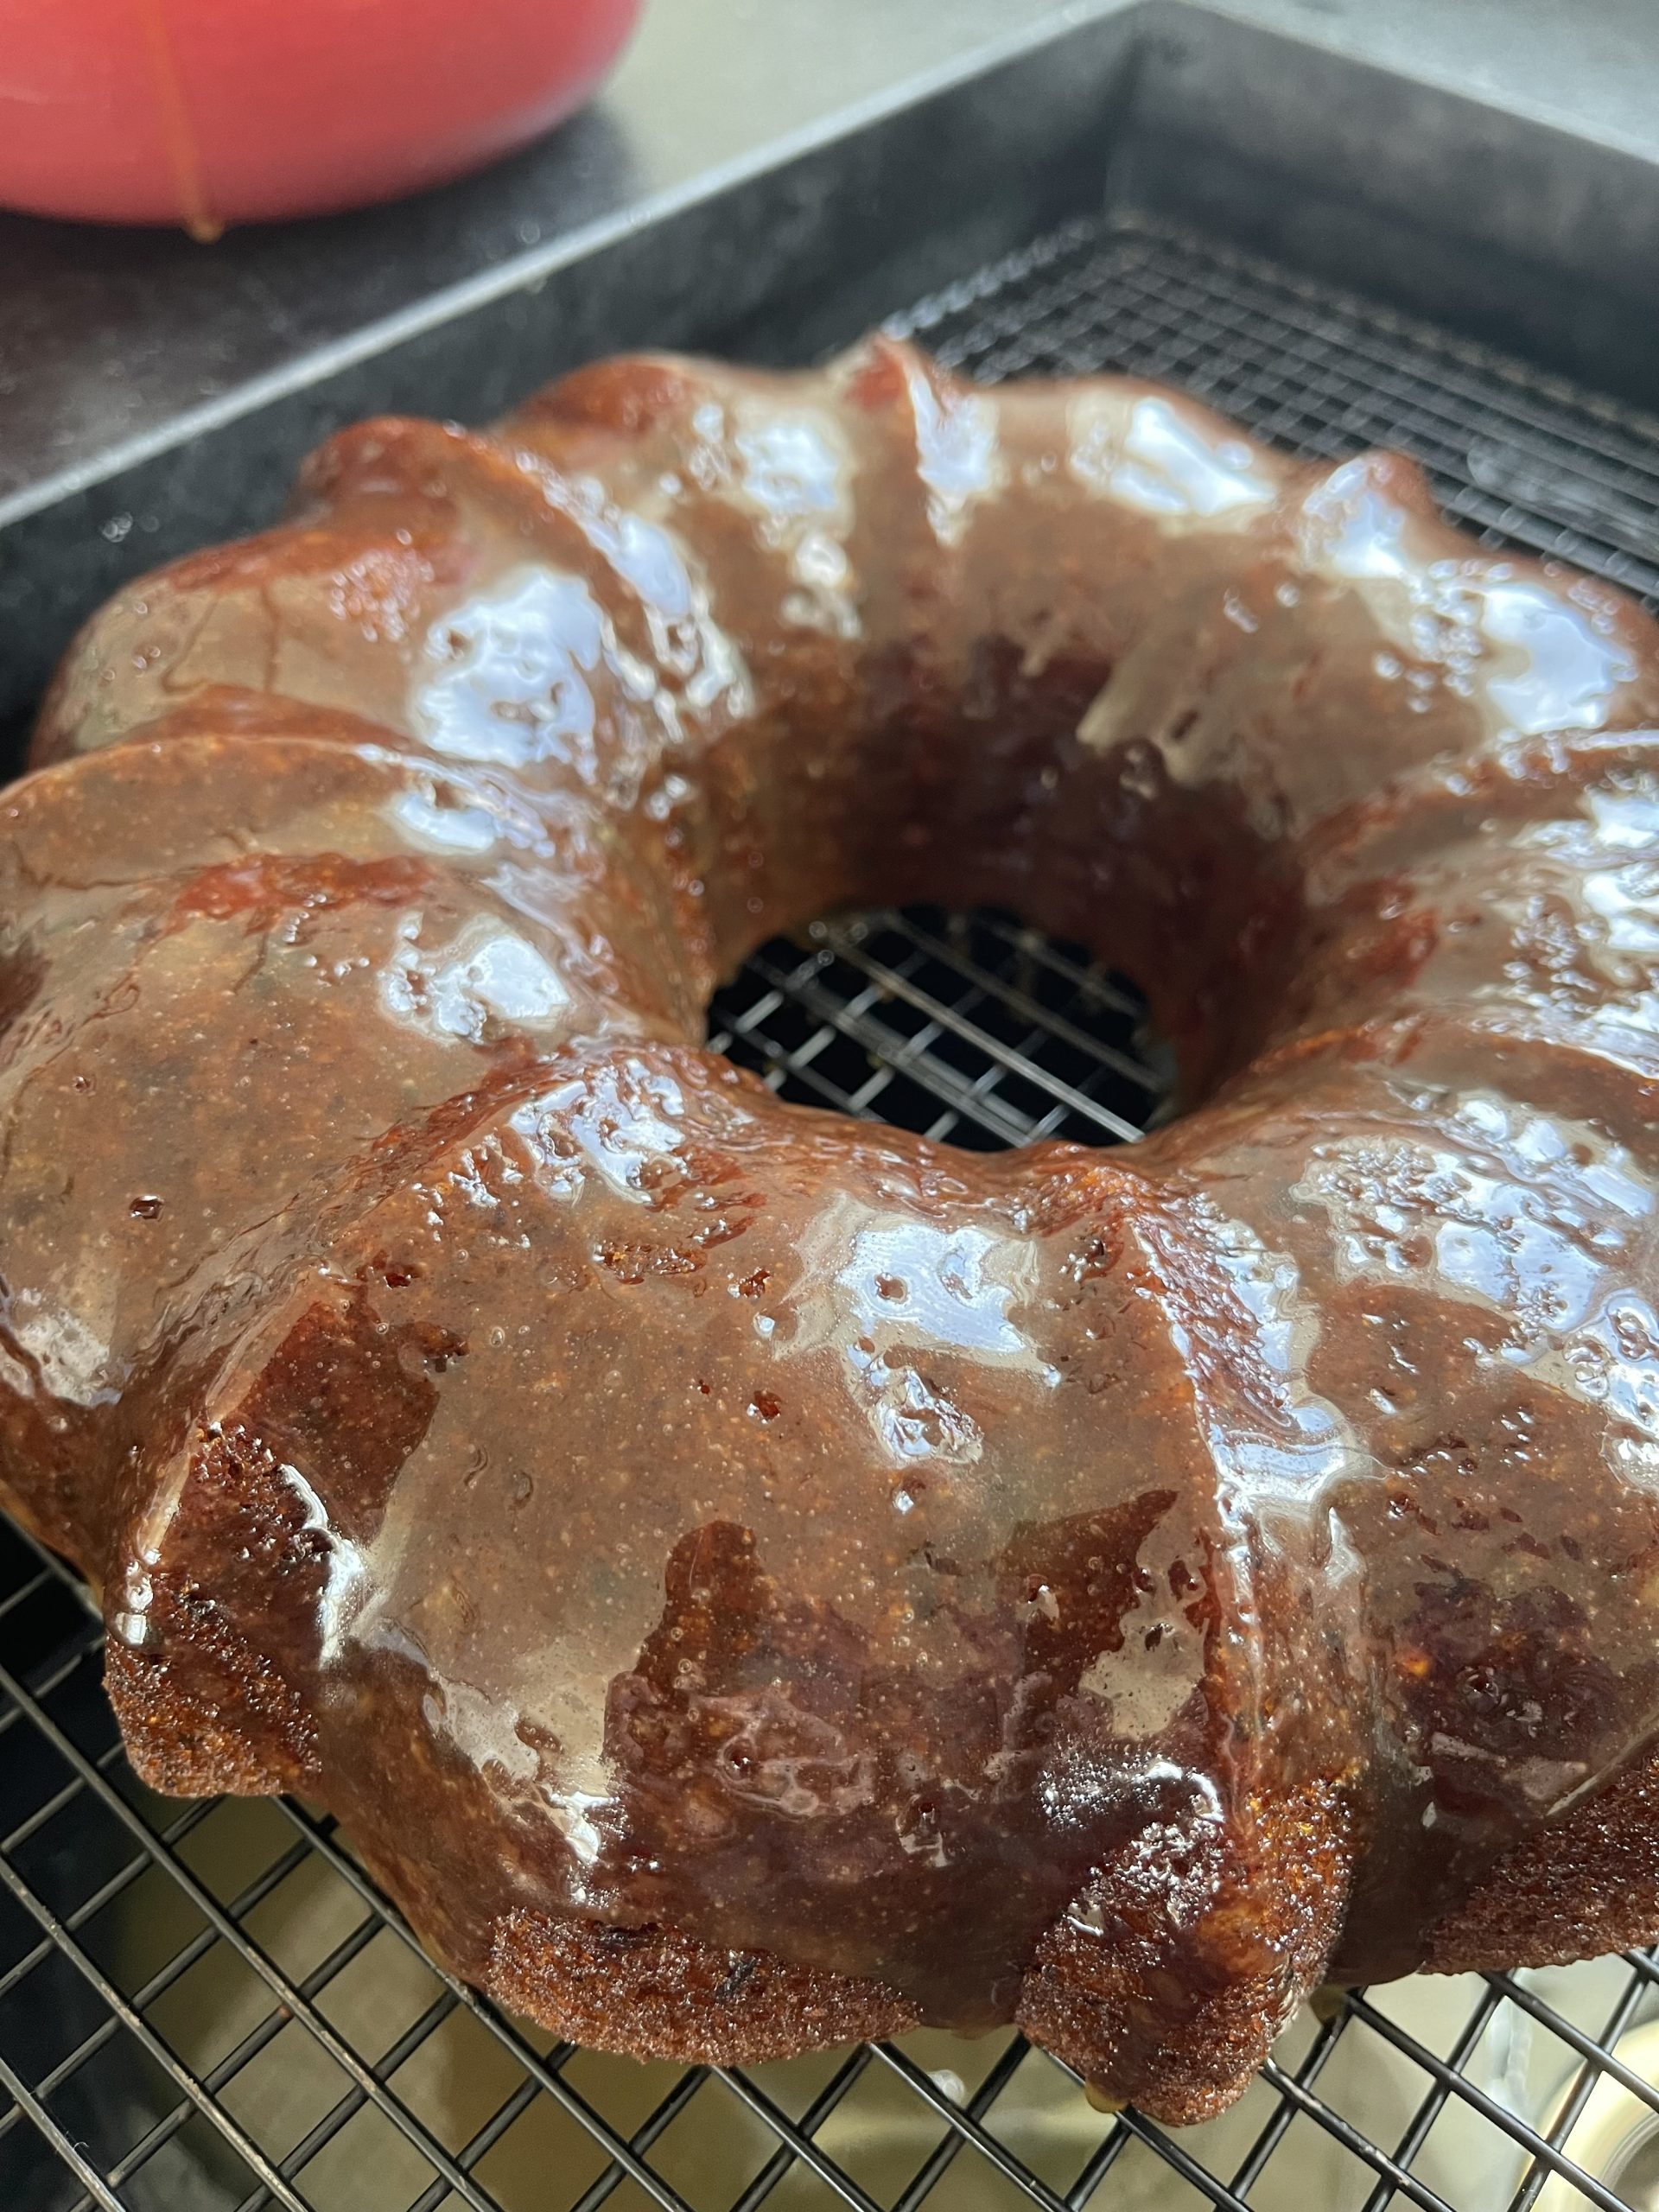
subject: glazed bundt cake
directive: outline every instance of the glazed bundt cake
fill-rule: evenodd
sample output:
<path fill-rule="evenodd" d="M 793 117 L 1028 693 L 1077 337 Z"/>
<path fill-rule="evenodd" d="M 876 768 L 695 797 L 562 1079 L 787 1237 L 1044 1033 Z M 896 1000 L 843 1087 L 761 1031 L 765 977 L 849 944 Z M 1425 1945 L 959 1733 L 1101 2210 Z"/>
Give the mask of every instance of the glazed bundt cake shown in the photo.
<path fill-rule="evenodd" d="M 899 344 L 873 341 L 820 375 L 770 376 L 662 358 L 614 362 L 570 378 L 484 436 L 418 421 L 371 422 L 322 448 L 283 527 L 141 582 L 91 623 L 45 707 L 30 773 L 3 798 L 1 1444 L 7 1500 L 102 1591 L 111 1693 L 139 1773 L 166 1792 L 297 1790 L 332 1808 L 423 1937 L 464 1976 L 564 2035 L 634 2053 L 741 2062 L 912 2024 L 1017 2022 L 1109 2094 L 1182 2121 L 1224 2105 L 1315 1982 L 1560 1960 L 1659 1935 L 1659 743 L 1656 632 L 1616 592 L 1452 534 L 1403 461 L 1294 464 L 1166 391 L 1112 378 L 973 390 Z M 1129 1151 L 1046 1145 L 990 1159 L 787 1105 L 702 1046 L 710 987 L 780 926 L 875 897 L 1003 904 L 1139 977 L 1180 1065 L 1183 1116 Z"/>

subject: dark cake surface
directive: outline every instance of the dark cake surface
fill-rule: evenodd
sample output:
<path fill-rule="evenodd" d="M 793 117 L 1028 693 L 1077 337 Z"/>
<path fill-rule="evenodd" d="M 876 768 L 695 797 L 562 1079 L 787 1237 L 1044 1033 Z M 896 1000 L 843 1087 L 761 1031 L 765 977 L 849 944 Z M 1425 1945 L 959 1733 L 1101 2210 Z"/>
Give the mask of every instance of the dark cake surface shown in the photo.
<path fill-rule="evenodd" d="M 1653 1738 L 1659 1709 L 1659 1269 L 1655 1269 L 1659 651 L 1644 616 L 1582 576 L 1485 554 L 1440 524 L 1408 463 L 1291 464 L 1172 394 L 1112 379 L 977 391 L 880 341 L 817 376 L 773 377 L 654 358 L 583 372 L 483 437 L 418 422 L 369 423 L 322 449 L 283 528 L 149 578 L 94 620 L 59 677 L 28 778 L 0 804 L 0 1468 L 7 1499 L 103 1590 L 113 1699 L 140 1770 L 167 1790 L 299 1789 L 334 1809 L 424 1938 L 468 1977 L 565 2034 L 635 2051 L 738 2061 L 917 2024 L 1020 2023 L 1106 2090 L 1176 2120 L 1217 2110 L 1315 1981 L 1561 1958 L 1659 1934 Z M 701 1045 L 708 991 L 757 942 L 801 917 L 874 896 L 1009 905 L 1138 976 L 1181 1060 L 1183 1116 L 1127 1153 L 1048 1145 L 988 1160 L 783 1104 Z"/>

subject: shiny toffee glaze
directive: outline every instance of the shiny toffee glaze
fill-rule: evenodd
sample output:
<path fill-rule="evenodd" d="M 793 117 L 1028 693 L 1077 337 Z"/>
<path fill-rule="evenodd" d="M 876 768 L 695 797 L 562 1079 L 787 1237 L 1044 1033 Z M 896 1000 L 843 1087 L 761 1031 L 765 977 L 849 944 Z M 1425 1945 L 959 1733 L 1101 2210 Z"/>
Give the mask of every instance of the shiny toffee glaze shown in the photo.
<path fill-rule="evenodd" d="M 645 359 L 585 372 L 481 438 L 421 423 L 368 423 L 322 450 L 287 527 L 151 578 L 99 616 L 64 671 L 3 824 L 3 1452 L 9 1494 L 103 1586 L 118 1705 L 142 1768 L 170 1788 L 302 1788 L 337 1809 L 435 1947 L 485 1980 L 512 1913 L 654 1927 L 880 1983 L 906 2016 L 967 2025 L 1010 2018 L 1046 1940 L 1147 1951 L 1132 1997 L 1068 2050 L 1116 2092 L 1150 2094 L 1160 2043 L 1198 2035 L 1205 1990 L 1247 1989 L 1265 2036 L 1319 1974 L 1398 1974 L 1515 1840 L 1573 1809 L 1649 1743 L 1659 1707 L 1659 1338 L 1655 1271 L 1659 656 L 1643 617 L 1586 579 L 1482 553 L 1439 524 L 1408 464 L 1293 465 L 1166 392 L 1111 379 L 979 391 L 880 341 L 813 377 Z M 1048 1145 L 990 1160 L 785 1105 L 700 1046 L 710 984 L 784 923 L 874 895 L 1003 902 L 1137 974 L 1183 1062 L 1185 1117 L 1128 1153 Z"/>

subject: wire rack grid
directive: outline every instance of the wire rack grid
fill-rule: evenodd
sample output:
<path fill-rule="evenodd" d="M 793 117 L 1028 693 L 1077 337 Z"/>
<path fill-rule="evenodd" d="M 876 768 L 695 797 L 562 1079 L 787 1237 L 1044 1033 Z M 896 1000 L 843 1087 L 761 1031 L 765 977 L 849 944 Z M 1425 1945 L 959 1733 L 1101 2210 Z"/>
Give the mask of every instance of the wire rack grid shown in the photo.
<path fill-rule="evenodd" d="M 35 2212 L 596 2212 L 599 2205 L 699 2212 L 829 2206 L 1163 2212 L 1166 2207 L 1514 2212 L 1659 2203 L 1659 1966 L 1643 1952 L 1549 1972 L 1408 1982 L 1310 2007 L 1230 2114 L 1173 2136 L 1135 2113 L 1099 2113 L 1065 2070 L 1009 2033 L 968 2043 L 931 2033 L 749 2070 L 641 2066 L 570 2048 L 503 2015 L 429 1961 L 326 1819 L 287 1801 L 162 1802 L 131 1775 L 101 1688 L 100 1631 L 74 1579 L 25 1537 L 0 1524 L 0 2206 Z M 951 363 L 985 377 L 1118 367 L 1185 386 L 1293 449 L 1325 456 L 1389 442 L 1422 459 L 1445 507 L 1493 541 L 1562 556 L 1649 599 L 1659 596 L 1659 423 L 1199 238 L 1152 222 L 1071 225 L 894 320 Z M 786 1095 L 985 1149 L 1054 1135 L 1102 1143 L 1134 1138 L 1167 1097 L 1168 1068 L 1131 987 L 1005 915 L 906 909 L 839 918 L 766 946 L 710 1009 L 710 1039 Z"/>

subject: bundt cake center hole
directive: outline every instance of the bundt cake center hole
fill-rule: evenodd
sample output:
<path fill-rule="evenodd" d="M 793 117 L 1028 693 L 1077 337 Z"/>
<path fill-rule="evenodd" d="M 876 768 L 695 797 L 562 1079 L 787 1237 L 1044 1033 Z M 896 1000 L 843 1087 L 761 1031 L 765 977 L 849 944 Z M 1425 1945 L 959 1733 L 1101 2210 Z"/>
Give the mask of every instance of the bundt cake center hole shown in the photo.
<path fill-rule="evenodd" d="M 1132 1140 L 1167 1114 L 1173 1085 L 1173 1057 L 1148 1020 L 1146 999 L 1129 980 L 1099 965 L 1081 944 L 1052 938 L 1007 910 L 906 905 L 827 915 L 763 944 L 710 1003 L 709 1044 L 760 1075 L 785 1099 L 890 1122 L 969 1149 L 992 1150 L 1050 1137 L 1104 1145 Z"/>

